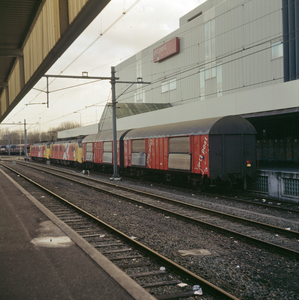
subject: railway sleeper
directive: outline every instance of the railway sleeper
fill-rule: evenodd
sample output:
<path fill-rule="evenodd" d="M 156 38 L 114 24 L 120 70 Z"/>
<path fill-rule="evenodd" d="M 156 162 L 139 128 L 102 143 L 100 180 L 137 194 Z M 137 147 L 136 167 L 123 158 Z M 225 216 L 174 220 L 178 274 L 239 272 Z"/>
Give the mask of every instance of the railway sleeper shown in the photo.
<path fill-rule="evenodd" d="M 148 266 L 152 265 L 152 263 L 147 261 L 148 262 L 143 262 L 128 264 L 118 265 L 118 267 L 123 269 L 130 268 L 134 268 L 139 267 Z"/>
<path fill-rule="evenodd" d="M 82 235 L 81 237 L 85 238 L 98 237 L 104 237 L 105 235 L 101 233 L 94 233 L 96 234 Z"/>
<path fill-rule="evenodd" d="M 135 251 L 131 248 L 127 248 L 123 249 L 119 249 L 113 250 L 101 251 L 102 254 L 106 254 L 115 253 L 124 252 Z M 97 248 L 97 246 L 94 247 Z"/>
<path fill-rule="evenodd" d="M 176 285 L 182 282 L 179 280 L 173 280 L 171 281 L 164 281 L 149 283 L 141 283 L 140 285 L 144 288 L 149 288 L 161 286 L 174 285 Z"/>
<path fill-rule="evenodd" d="M 150 276 L 163 274 L 168 273 L 164 270 L 153 270 L 155 271 L 140 272 L 136 273 L 128 274 L 127 275 L 133 278 L 133 277 L 137 278 L 135 277 L 141 277 Z"/>
<path fill-rule="evenodd" d="M 117 260 L 130 259 L 145 258 L 141 255 L 131 255 L 129 256 L 122 256 L 112 257 L 108 259 L 112 261 L 114 260 Z"/>
<path fill-rule="evenodd" d="M 184 298 L 194 296 L 194 292 L 193 290 L 191 291 L 183 292 L 170 294 L 160 295 L 154 295 L 157 300 L 162 300 L 173 299 Z"/>
<path fill-rule="evenodd" d="M 113 247 L 111 246 L 124 246 L 124 244 L 122 243 L 111 243 L 109 244 L 100 244 L 93 246 L 96 248 Z"/>

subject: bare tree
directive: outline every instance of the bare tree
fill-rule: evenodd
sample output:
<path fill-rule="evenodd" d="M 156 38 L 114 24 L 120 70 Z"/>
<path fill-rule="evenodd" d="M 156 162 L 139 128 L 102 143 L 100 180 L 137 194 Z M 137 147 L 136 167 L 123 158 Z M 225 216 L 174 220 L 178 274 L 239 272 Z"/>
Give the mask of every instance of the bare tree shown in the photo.
<path fill-rule="evenodd" d="M 56 127 L 50 128 L 49 131 L 61 131 L 75 128 L 80 127 L 80 124 L 76 122 L 72 121 L 67 121 L 62 123 Z"/>
<path fill-rule="evenodd" d="M 57 140 L 57 133 L 60 131 L 66 130 L 74 128 L 80 127 L 80 124 L 76 122 L 67 121 L 62 123 L 56 127 L 52 127 L 47 131 L 41 132 L 41 133 L 37 130 L 31 131 L 33 130 L 28 130 L 27 133 L 27 144 L 32 144 L 40 142 L 40 140 L 43 142 L 53 141 Z M 4 145 L 8 144 L 8 135 L 10 138 L 10 144 L 20 144 L 20 136 L 21 138 L 21 144 L 24 144 L 24 131 L 22 130 L 17 130 L 10 132 L 6 129 L 4 130 L 0 130 L 0 144 Z"/>

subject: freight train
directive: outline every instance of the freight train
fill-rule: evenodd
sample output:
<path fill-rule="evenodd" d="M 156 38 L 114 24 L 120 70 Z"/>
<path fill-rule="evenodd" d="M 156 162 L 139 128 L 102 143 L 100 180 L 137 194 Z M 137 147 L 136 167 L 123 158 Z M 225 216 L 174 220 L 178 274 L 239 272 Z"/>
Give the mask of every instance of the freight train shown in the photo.
<path fill-rule="evenodd" d="M 185 179 L 199 190 L 210 184 L 224 183 L 230 186 L 240 180 L 254 177 L 256 170 L 256 129 L 245 119 L 238 116 L 227 116 L 214 118 L 126 130 L 117 132 L 117 162 L 120 173 L 125 173 L 130 175 L 141 176 L 151 173 L 162 175 L 167 181 L 171 181 L 175 178 Z M 82 139 L 31 144 L 30 155 L 33 160 L 47 160 L 53 163 L 72 165 L 86 169 L 112 170 L 113 164 L 113 133 L 110 131 L 86 136 Z"/>
<path fill-rule="evenodd" d="M 25 153 L 25 144 L 13 144 L 11 145 L 0 145 L 0 155 L 9 155 L 7 154 L 14 155 L 24 155 Z M 30 146 L 28 143 L 27 145 L 27 150 L 28 154 L 30 150 Z"/>

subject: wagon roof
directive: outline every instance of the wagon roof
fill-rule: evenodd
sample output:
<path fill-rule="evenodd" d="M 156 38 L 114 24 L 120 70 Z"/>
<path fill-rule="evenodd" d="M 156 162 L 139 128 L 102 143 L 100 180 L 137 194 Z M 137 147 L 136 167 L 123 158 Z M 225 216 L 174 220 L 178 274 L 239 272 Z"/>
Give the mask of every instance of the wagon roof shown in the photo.
<path fill-rule="evenodd" d="M 124 140 L 131 139 L 136 139 L 172 136 L 200 135 L 225 134 L 256 134 L 256 130 L 250 122 L 243 118 L 239 116 L 227 116 L 225 117 L 218 117 L 214 118 L 191 121 L 148 127 L 143 128 L 133 129 L 126 134 Z"/>
<path fill-rule="evenodd" d="M 30 145 L 32 146 L 39 146 L 46 145 L 49 143 L 45 142 L 40 142 L 42 143 L 36 143 Z M 28 144 L 27 145 L 28 147 Z"/>
<path fill-rule="evenodd" d="M 69 144 L 77 143 L 81 143 L 82 141 L 82 139 L 77 139 L 79 140 L 64 140 L 56 141 L 52 144 L 54 145 Z"/>
<path fill-rule="evenodd" d="M 96 134 L 90 135 L 86 137 L 83 139 L 82 143 L 93 142 L 110 141 L 114 140 L 113 139 L 113 131 L 107 131 Z M 123 134 L 127 132 L 127 130 L 117 131 L 117 140 L 119 140 L 123 135 Z"/>

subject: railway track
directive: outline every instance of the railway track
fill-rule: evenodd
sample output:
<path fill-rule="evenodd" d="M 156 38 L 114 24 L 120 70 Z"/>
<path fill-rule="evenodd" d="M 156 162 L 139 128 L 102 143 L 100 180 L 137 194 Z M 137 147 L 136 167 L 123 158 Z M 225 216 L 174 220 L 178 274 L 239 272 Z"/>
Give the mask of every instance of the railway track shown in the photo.
<path fill-rule="evenodd" d="M 290 213 L 299 214 L 299 204 L 286 200 L 280 200 L 274 199 L 265 195 L 261 195 L 256 192 L 252 191 L 240 191 L 236 190 L 234 195 L 232 195 L 235 192 L 231 192 L 231 195 L 227 195 L 227 191 L 223 193 L 205 192 L 200 192 L 200 195 L 210 197 L 215 197 L 215 199 L 219 198 L 233 202 L 247 204 L 253 206 L 259 207 L 268 208 L 272 210 L 283 211 Z M 178 186 L 175 186 L 176 190 L 183 192 L 188 193 L 192 190 L 193 193 L 198 194 L 196 191 Z M 160 183 L 154 182 L 155 186 L 165 187 L 170 188 L 174 187 L 170 185 L 165 185 Z M 126 180 L 132 181 L 136 183 L 140 182 L 140 180 L 132 177 L 127 177 Z M 12 161 L 14 158 L 9 159 L 4 157 L 3 161 Z M 33 164 L 41 165 L 41 163 L 36 162 Z M 98 173 L 102 175 L 108 175 L 105 173 Z M 23 162 L 18 161 L 19 164 Z M 68 167 L 67 165 L 63 167 Z M 148 182 L 149 184 L 152 182 Z"/>
<path fill-rule="evenodd" d="M 265 196 L 257 196 L 257 192 L 250 191 L 246 192 L 242 191 L 236 191 L 236 195 L 234 196 L 220 196 L 227 200 L 242 203 L 249 204 L 253 206 L 268 208 L 272 209 L 273 210 L 291 212 L 295 213 L 299 213 L 299 204 L 297 203 L 292 202 L 284 200 L 279 200 L 268 197 L 264 195 Z M 218 194 L 210 194 L 208 195 L 219 196 Z"/>
<path fill-rule="evenodd" d="M 291 256 L 297 259 L 299 258 L 299 232 L 287 227 L 287 229 L 243 218 L 233 215 L 209 209 L 168 198 L 117 185 L 94 179 L 88 177 L 88 183 L 86 183 L 86 178 L 80 175 L 61 170 L 56 170 L 49 167 L 47 171 L 44 167 L 42 171 L 53 175 L 58 176 L 89 187 L 119 197 L 127 201 L 133 202 L 161 212 L 167 216 L 170 216 L 205 227 L 211 230 L 216 231 L 241 240 L 248 243 L 285 255 Z M 33 167 L 33 168 L 41 170 L 26 163 L 22 165 Z M 72 179 L 72 177 L 79 177 L 81 181 Z M 68 174 L 67 178 L 57 173 Z M 96 183 L 98 185 L 90 185 L 90 182 Z M 119 189 L 123 189 L 120 195 Z M 299 224 L 297 221 L 297 229 Z"/>
<path fill-rule="evenodd" d="M 151 293 L 157 299 L 178 299 L 198 295 L 202 295 L 200 299 L 212 300 L 217 299 L 239 299 L 167 258 L 118 230 L 63 198 L 18 172 L 4 165 L 6 168 L 27 180 L 27 181 L 41 189 L 51 197 L 42 196 L 39 201 L 64 222 L 100 251 L 104 255 Z M 157 294 L 155 289 L 158 287 L 163 287 L 163 293 Z M 201 294 L 203 289 L 204 295 Z"/>

